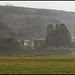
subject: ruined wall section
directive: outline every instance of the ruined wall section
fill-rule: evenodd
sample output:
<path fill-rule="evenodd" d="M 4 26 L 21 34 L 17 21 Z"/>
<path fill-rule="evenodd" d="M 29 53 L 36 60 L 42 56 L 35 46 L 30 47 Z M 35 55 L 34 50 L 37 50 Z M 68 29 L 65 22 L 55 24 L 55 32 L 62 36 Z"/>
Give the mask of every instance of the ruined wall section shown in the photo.
<path fill-rule="evenodd" d="M 47 48 L 47 46 L 50 47 L 70 47 L 71 43 L 71 34 L 69 30 L 67 28 L 65 24 L 59 24 L 61 25 L 56 24 L 55 29 L 54 28 L 52 24 L 49 24 L 47 27 L 47 34 L 46 38 L 44 42 L 44 44 Z"/>

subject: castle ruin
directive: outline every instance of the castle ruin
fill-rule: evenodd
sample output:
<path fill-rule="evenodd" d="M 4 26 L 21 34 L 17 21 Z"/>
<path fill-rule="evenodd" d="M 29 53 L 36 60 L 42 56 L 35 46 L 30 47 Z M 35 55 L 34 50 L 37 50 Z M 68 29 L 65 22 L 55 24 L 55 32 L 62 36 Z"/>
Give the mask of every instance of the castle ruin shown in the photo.
<path fill-rule="evenodd" d="M 70 32 L 65 25 L 66 24 L 60 24 L 59 26 L 57 23 L 54 30 L 54 26 L 51 24 L 50 23 L 47 27 L 47 34 L 46 38 L 44 42 L 45 47 L 58 47 L 56 48 L 63 47 L 70 47 L 71 43 L 71 33 Z"/>

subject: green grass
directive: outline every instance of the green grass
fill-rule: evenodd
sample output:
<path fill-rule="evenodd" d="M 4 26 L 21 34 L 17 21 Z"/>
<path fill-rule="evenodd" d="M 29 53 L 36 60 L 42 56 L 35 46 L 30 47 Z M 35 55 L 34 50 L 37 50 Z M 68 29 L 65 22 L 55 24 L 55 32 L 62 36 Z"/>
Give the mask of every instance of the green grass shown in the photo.
<path fill-rule="evenodd" d="M 39 51 L 41 50 L 33 51 L 25 51 L 21 50 L 23 51 L 18 50 L 2 49 L 0 49 L 0 74 L 75 74 L 75 52 L 61 51 Z"/>
<path fill-rule="evenodd" d="M 68 55 L 71 56 L 75 56 L 75 52 L 72 52 Z"/>
<path fill-rule="evenodd" d="M 59 55 L 63 55 L 61 56 L 65 55 L 69 55 L 73 52 L 67 51 L 45 51 L 47 50 L 43 51 L 39 50 L 35 51 L 37 50 L 32 51 L 34 50 L 29 51 L 17 50 L 5 49 L 0 49 L 0 56 L 46 56 Z M 73 53 L 73 55 L 74 55 L 74 54 Z"/>
<path fill-rule="evenodd" d="M 73 56 L 39 56 L 35 57 L 0 57 L 0 74 L 75 74 L 75 57 Z"/>

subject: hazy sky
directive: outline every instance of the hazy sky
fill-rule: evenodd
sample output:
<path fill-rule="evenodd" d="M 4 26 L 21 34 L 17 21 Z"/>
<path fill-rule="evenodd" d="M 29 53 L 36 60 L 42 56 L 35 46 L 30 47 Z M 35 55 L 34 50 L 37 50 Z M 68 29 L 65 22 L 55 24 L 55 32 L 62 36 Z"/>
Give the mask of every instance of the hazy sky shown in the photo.
<path fill-rule="evenodd" d="M 30 7 L 33 8 L 38 8 L 51 9 L 63 10 L 68 11 L 74 11 L 75 13 L 75 1 L 0 1 L 0 5 L 9 5 L 13 4 L 15 6 Z"/>

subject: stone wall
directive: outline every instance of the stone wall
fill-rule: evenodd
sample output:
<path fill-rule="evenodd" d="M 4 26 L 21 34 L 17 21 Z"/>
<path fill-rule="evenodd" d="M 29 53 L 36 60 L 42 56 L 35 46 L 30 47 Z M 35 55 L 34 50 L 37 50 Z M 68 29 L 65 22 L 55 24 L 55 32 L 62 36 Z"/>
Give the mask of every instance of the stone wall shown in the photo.
<path fill-rule="evenodd" d="M 0 48 L 5 48 L 14 49 L 18 49 L 18 44 L 16 39 L 10 38 L 6 38 L 0 37 Z"/>

